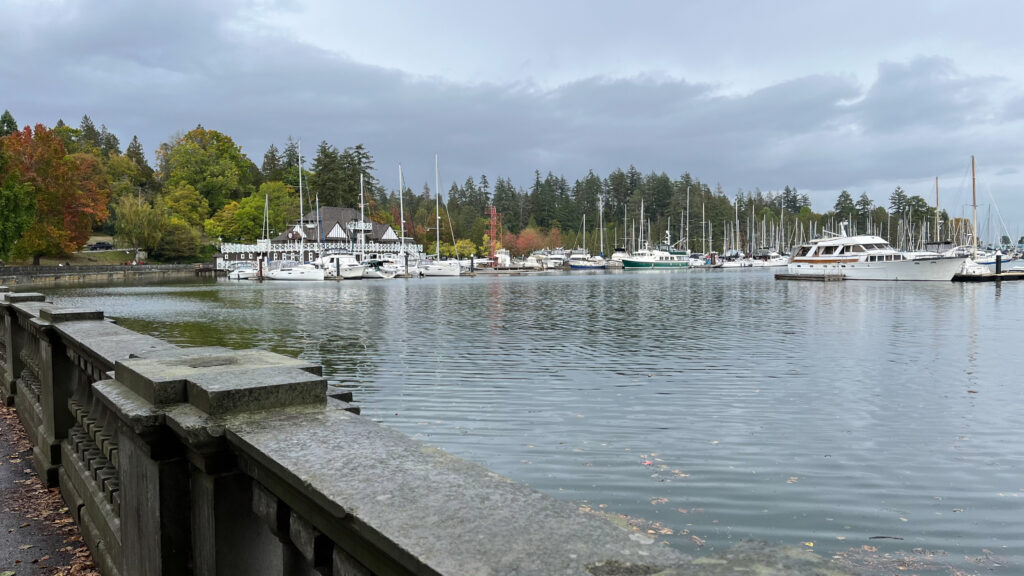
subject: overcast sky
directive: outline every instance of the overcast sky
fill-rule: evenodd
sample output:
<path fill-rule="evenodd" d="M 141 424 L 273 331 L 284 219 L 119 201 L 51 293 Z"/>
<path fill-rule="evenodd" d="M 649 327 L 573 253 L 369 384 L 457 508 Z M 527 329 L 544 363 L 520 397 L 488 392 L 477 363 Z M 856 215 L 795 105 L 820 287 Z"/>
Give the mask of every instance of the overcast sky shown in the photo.
<path fill-rule="evenodd" d="M 84 113 L 119 136 L 124 147 L 137 134 L 151 158 L 159 144 L 199 124 L 229 134 L 258 165 L 269 145 L 300 137 L 308 159 L 322 139 L 341 149 L 362 142 L 376 159 L 377 177 L 397 189 L 397 165 L 401 161 L 409 187 L 433 186 L 433 156 L 439 153 L 443 189 L 470 176 L 506 177 L 528 189 L 535 170 L 563 175 L 572 183 L 592 169 L 603 178 L 617 167 L 669 173 L 675 179 L 685 171 L 734 195 L 738 189 L 778 190 L 788 184 L 810 194 L 815 211 L 830 210 L 840 189 L 864 193 L 883 206 L 896 185 L 934 202 L 935 177 L 940 177 L 941 206 L 955 216 L 970 211 L 970 155 L 977 155 L 980 214 L 984 216 L 997 207 L 1012 235 L 1024 233 L 1024 36 L 1024 3 L 1016 1 L 848 1 L 806 2 L 517 0 L 497 7 L 478 1 L 402 2 L 397 1 L 247 0 L 3 0 L 0 4 L 0 109 L 9 108 L 20 125 L 64 121 L 76 127 Z"/>

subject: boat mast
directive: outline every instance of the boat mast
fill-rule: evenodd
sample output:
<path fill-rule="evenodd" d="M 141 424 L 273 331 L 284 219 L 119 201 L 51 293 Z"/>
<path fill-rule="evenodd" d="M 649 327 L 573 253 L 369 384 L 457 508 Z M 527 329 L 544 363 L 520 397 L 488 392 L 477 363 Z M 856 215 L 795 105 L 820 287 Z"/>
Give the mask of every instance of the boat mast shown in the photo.
<path fill-rule="evenodd" d="M 400 239 L 400 252 L 404 257 L 405 266 L 404 267 L 405 275 L 408 276 L 408 256 L 406 253 L 404 241 L 404 184 L 401 164 L 399 163 L 398 169 L 399 173 L 399 188 L 400 210 L 400 231 L 399 235 Z"/>
<path fill-rule="evenodd" d="M 301 153 L 301 138 L 297 145 L 299 156 L 299 176 L 298 180 L 299 186 L 299 203 L 300 207 L 299 230 L 299 259 L 300 263 L 305 263 L 304 250 L 304 238 L 305 234 L 303 202 L 302 187 L 302 169 L 303 161 Z"/>
<path fill-rule="evenodd" d="M 600 244 L 599 253 L 602 258 L 604 253 L 603 250 L 603 198 L 599 196 L 598 200 L 599 210 L 599 226 L 600 236 L 599 234 Z"/>
<path fill-rule="evenodd" d="M 939 208 L 939 180 L 937 176 L 935 180 L 936 196 L 936 202 L 935 225 L 935 236 L 934 240 L 937 247 L 940 237 Z"/>
<path fill-rule="evenodd" d="M 435 153 L 435 198 L 436 220 L 436 233 L 435 256 L 435 262 L 440 260 L 439 250 L 440 242 L 440 227 L 439 204 L 440 189 L 439 182 L 438 155 Z"/>
<path fill-rule="evenodd" d="M 690 233 L 689 234 L 690 207 L 689 198 L 690 188 L 688 185 L 687 189 L 686 200 L 686 216 L 685 237 L 684 248 L 689 254 L 688 244 Z"/>
<path fill-rule="evenodd" d="M 972 242 L 972 260 L 976 260 L 977 256 L 977 247 L 978 243 L 977 236 L 977 212 L 976 189 L 975 160 L 974 155 L 972 155 L 971 160 L 972 184 L 973 231 Z"/>
<path fill-rule="evenodd" d="M 360 263 L 364 262 L 365 258 L 365 230 L 363 193 L 364 181 L 364 175 L 361 171 L 360 176 L 360 225 L 359 229 L 360 241 Z"/>

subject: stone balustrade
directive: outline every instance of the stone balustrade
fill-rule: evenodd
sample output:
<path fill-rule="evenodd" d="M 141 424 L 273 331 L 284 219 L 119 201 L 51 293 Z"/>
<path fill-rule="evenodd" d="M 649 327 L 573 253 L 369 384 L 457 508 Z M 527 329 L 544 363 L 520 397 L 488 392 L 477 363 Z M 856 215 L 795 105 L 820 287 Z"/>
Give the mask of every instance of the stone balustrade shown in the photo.
<path fill-rule="evenodd" d="M 58 485 L 103 575 L 368 575 L 372 574 L 527 575 L 699 574 L 705 570 L 667 546 L 550 497 L 359 416 L 348 395 L 331 395 L 318 365 L 264 351 L 213 347 L 183 348 L 114 325 L 99 311 L 64 308 L 48 302 L 42 293 L 11 293 L 0 287 L 0 397 L 15 405 L 34 445 L 33 464 L 47 483 Z"/>

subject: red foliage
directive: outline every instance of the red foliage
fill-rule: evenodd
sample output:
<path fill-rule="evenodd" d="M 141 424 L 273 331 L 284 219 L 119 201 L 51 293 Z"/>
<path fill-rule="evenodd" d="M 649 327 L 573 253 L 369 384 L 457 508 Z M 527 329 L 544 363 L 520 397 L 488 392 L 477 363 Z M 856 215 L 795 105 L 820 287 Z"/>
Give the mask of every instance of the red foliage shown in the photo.
<path fill-rule="evenodd" d="M 33 130 L 28 127 L 5 138 L 4 148 L 11 158 L 13 167 L 20 173 L 22 180 L 31 184 L 35 189 L 36 210 L 35 221 L 23 235 L 15 247 L 15 253 L 22 255 L 63 255 L 77 250 L 87 242 L 94 225 L 105 221 L 108 216 L 107 206 L 110 194 L 109 185 L 102 166 L 96 157 L 88 154 L 67 155 L 63 142 L 57 133 L 38 123 Z"/>

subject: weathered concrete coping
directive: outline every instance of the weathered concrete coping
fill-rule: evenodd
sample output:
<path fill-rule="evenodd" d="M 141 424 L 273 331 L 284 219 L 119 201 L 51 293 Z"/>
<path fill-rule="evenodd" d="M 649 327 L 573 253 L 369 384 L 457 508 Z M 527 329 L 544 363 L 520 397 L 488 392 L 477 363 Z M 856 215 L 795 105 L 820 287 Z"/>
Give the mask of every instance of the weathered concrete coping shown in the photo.
<path fill-rule="evenodd" d="M 104 314 L 102 311 L 87 309 L 68 308 L 53 306 L 48 307 L 41 307 L 39 310 L 39 317 L 44 320 L 53 323 L 90 320 L 104 320 Z"/>
<path fill-rule="evenodd" d="M 104 372 L 112 370 L 116 361 L 136 356 L 182 350 L 179 347 L 154 337 L 137 333 L 105 320 L 82 320 L 71 322 L 63 322 L 55 324 L 55 329 L 64 336 L 65 341 L 70 347 L 85 351 L 101 364 Z"/>
<path fill-rule="evenodd" d="M 193 348 L 155 356 L 128 359 L 115 362 L 115 379 L 153 405 L 164 406 L 179 403 L 189 403 L 208 414 L 214 415 L 304 404 L 323 404 L 326 400 L 326 381 L 320 374 L 322 367 L 304 361 L 260 350 L 226 351 L 221 348 Z"/>
<path fill-rule="evenodd" d="M 332 403 L 316 412 L 267 411 L 261 414 L 244 414 L 223 419 L 227 440 L 249 463 L 249 474 L 278 494 L 297 493 L 312 499 L 316 509 L 346 512 L 343 521 L 314 515 L 306 518 L 334 540 L 342 543 L 353 530 L 396 559 L 406 557 L 429 568 L 426 572 L 449 575 L 506 574 L 573 574 L 593 576 L 586 567 L 609 561 L 637 566 L 666 567 L 683 561 L 686 557 L 643 535 L 626 532 L 605 519 L 584 512 L 478 466 L 344 410 Z"/>
<path fill-rule="evenodd" d="M 40 293 L 28 292 L 14 293 L 16 292 L 6 292 L 2 296 L 3 300 L 11 304 L 26 302 L 45 302 L 45 295 Z"/>

